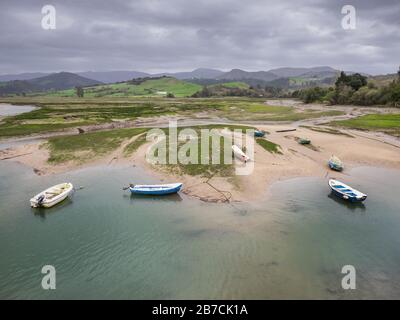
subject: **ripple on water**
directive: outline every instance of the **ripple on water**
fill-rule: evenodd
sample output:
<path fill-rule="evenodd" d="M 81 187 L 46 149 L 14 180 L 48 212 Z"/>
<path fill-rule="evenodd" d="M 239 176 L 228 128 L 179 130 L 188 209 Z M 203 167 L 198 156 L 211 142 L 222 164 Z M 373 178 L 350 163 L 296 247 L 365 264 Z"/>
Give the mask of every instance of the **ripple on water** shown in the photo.
<path fill-rule="evenodd" d="M 400 278 L 398 274 L 400 240 L 398 236 L 400 225 L 400 200 L 397 194 L 400 173 L 393 171 L 357 170 L 351 173 L 351 182 L 361 186 L 370 196 L 362 207 L 352 206 L 331 197 L 325 180 L 316 178 L 296 179 L 276 184 L 272 188 L 272 196 L 260 204 L 236 204 L 232 206 L 221 204 L 205 204 L 184 196 L 180 200 L 163 198 L 144 198 L 124 196 L 120 187 L 128 176 L 146 182 L 153 181 L 137 168 L 93 168 L 50 177 L 38 177 L 20 167 L 10 163 L 0 163 L 0 253 L 0 296 L 4 298 L 133 298 L 141 299 L 202 298 L 236 299 L 245 298 L 395 298 L 400 296 Z M 63 179 L 86 186 L 69 201 L 50 210 L 32 211 L 27 205 L 27 198 L 36 191 Z M 40 289 L 41 267 L 45 264 L 53 264 L 57 271 L 57 290 L 52 296 Z M 341 266 L 352 263 L 357 269 L 357 291 L 350 293 L 341 290 Z M 374 193 L 376 183 L 380 183 L 380 192 Z"/>

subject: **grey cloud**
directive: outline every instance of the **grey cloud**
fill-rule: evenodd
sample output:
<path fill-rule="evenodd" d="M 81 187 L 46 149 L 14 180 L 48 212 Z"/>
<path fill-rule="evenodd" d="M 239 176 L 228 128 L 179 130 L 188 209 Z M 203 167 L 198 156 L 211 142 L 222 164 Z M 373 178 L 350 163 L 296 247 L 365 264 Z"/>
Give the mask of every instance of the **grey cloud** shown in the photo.
<path fill-rule="evenodd" d="M 227 0 L 193 0 L 89 1 L 26 1 L 0 0 L 0 73 L 10 73 L 40 71 L 62 71 L 110 70 L 173 71 L 189 70 L 198 67 L 212 67 L 224 69 L 241 68 L 248 70 L 257 70 L 283 66 L 303 66 L 328 65 L 341 69 L 375 73 L 389 73 L 397 70 L 400 56 L 400 1 L 336 1 L 316 0 L 280 1 L 256 0 L 251 1 Z M 345 3 L 356 6 L 358 22 L 357 30 L 343 30 L 340 23 L 342 16 L 340 10 Z M 57 8 L 57 29 L 52 31 L 43 30 L 40 26 L 42 6 L 49 3 Z"/>

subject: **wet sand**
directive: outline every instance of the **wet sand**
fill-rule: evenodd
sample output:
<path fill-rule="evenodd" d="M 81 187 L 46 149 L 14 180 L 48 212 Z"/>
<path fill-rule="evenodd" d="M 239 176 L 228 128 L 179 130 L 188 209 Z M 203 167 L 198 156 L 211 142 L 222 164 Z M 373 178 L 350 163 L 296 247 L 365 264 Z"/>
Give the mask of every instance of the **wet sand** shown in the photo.
<path fill-rule="evenodd" d="M 210 179 L 204 177 L 172 174 L 163 167 L 151 165 L 146 161 L 145 154 L 151 143 L 143 144 L 131 157 L 123 157 L 123 147 L 135 138 L 125 142 L 116 150 L 103 157 L 96 158 L 86 163 L 78 163 L 70 162 L 58 165 L 52 165 L 47 162 L 49 155 L 48 150 L 41 146 L 42 142 L 20 145 L 0 151 L 0 159 L 7 161 L 16 161 L 32 168 L 39 175 L 46 175 L 67 172 L 76 168 L 103 165 L 115 166 L 129 164 L 133 166 L 139 166 L 162 182 L 180 181 L 184 183 L 183 192 L 189 195 L 208 202 L 231 202 L 240 201 L 249 202 L 258 200 L 268 195 L 269 186 L 274 182 L 296 177 L 334 177 L 345 180 L 349 173 L 350 169 L 361 166 L 370 166 L 400 169 L 400 140 L 377 133 L 348 130 L 340 130 L 347 135 L 342 135 L 319 132 L 297 126 L 296 131 L 288 132 L 275 132 L 281 130 L 295 128 L 291 125 L 262 125 L 258 128 L 267 131 L 266 139 L 280 145 L 282 154 L 274 154 L 267 151 L 255 143 L 254 169 L 251 174 L 242 176 L 236 175 L 229 177 L 214 177 Z M 327 166 L 328 159 L 333 154 L 337 155 L 345 163 L 345 169 L 342 173 L 331 171 Z M 311 148 L 297 143 L 296 138 L 309 138 L 313 144 Z M 236 166 L 244 166 L 239 161 Z"/>

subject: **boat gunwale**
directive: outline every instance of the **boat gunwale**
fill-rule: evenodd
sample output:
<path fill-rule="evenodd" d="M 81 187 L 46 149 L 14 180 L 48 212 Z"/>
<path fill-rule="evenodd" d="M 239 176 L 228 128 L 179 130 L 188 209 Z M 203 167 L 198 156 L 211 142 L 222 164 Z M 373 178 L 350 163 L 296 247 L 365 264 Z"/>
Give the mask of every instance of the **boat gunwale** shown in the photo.
<path fill-rule="evenodd" d="M 351 199 L 355 199 L 358 201 L 362 201 L 366 199 L 367 197 L 367 195 L 356 189 L 347 185 L 340 181 L 335 179 L 329 179 L 328 183 L 330 187 L 332 190 L 333 191 L 343 196 L 345 196 L 349 198 L 351 201 Z M 339 185 L 344 187 L 346 189 L 351 190 L 351 192 L 356 196 L 352 196 L 335 187 L 335 185 Z M 334 184 L 334 182 L 339 182 L 336 184 Z"/>
<path fill-rule="evenodd" d="M 48 188 L 32 197 L 30 200 L 31 206 L 36 207 L 50 207 L 62 201 L 68 197 L 71 193 L 73 190 L 73 184 L 69 182 L 65 182 L 53 186 Z M 55 196 L 51 198 L 46 197 L 46 193 L 61 186 L 65 186 L 66 184 L 68 187 L 67 189 Z M 38 199 L 38 198 L 44 194 L 45 198 L 41 204 L 39 204 Z"/>

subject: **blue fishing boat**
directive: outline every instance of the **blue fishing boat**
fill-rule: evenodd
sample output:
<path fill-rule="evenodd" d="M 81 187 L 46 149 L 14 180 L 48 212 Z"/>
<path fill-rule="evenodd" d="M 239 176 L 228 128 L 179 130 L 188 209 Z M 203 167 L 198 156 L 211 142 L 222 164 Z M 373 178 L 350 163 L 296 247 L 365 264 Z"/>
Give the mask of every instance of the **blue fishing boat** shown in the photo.
<path fill-rule="evenodd" d="M 257 137 L 264 137 L 266 133 L 264 130 L 255 130 L 254 132 L 254 136 Z"/>
<path fill-rule="evenodd" d="M 329 160 L 328 163 L 329 167 L 333 170 L 338 171 L 342 171 L 344 168 L 344 166 L 341 160 L 337 157 L 333 155 Z"/>
<path fill-rule="evenodd" d="M 181 183 L 172 183 L 174 184 L 170 184 L 148 185 L 130 185 L 129 189 L 133 194 L 154 195 L 166 195 L 175 193 L 179 192 L 183 184 Z"/>
<path fill-rule="evenodd" d="M 345 200 L 347 200 L 353 202 L 360 202 L 364 201 L 367 197 L 367 195 L 343 183 L 337 180 L 331 179 L 329 181 L 329 185 L 333 193 L 337 196 Z"/>

